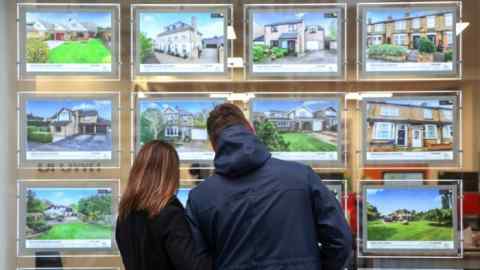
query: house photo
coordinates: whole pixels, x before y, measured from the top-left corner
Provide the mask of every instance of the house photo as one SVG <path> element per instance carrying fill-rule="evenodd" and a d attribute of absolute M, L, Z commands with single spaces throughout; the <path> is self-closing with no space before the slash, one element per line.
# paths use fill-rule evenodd
<path fill-rule="evenodd" d="M 258 11 L 253 13 L 253 31 L 251 43 L 252 48 L 253 60 L 255 64 L 286 64 L 305 63 L 303 64 L 322 63 L 337 63 L 337 28 L 338 18 L 336 12 L 302 12 L 288 11 L 262 12 Z"/>
<path fill-rule="evenodd" d="M 367 143 L 369 152 L 421 151 L 444 151 L 453 150 L 454 132 L 454 109 L 452 101 L 428 100 L 392 100 L 378 101 L 368 100 L 366 105 Z"/>
<path fill-rule="evenodd" d="M 257 135 L 272 151 L 299 152 L 303 151 L 312 152 L 321 152 L 336 151 L 338 131 L 340 125 L 338 116 L 339 104 L 337 100 L 325 100 L 313 101 L 278 99 L 257 99 L 252 102 L 251 117 L 256 129 Z"/>
<path fill-rule="evenodd" d="M 30 11 L 26 13 L 26 33 L 25 54 L 26 62 L 32 64 L 102 64 L 111 63 L 112 41 L 112 12 L 90 12 L 60 11 L 42 12 Z"/>
<path fill-rule="evenodd" d="M 367 11 L 366 31 L 367 61 L 375 63 L 388 62 L 452 62 L 452 53 L 455 42 L 454 26 L 455 27 L 454 15 L 452 11 L 434 10 L 410 9 L 408 10 L 391 8 L 393 9 L 377 10 Z"/>
<path fill-rule="evenodd" d="M 150 13 L 140 13 L 140 24 L 139 29 L 140 55 L 142 64 L 196 64 L 223 63 L 225 55 L 225 44 L 224 38 L 225 28 L 223 15 L 214 17 L 212 12 L 184 12 L 176 13 L 164 12 Z"/>
<path fill-rule="evenodd" d="M 26 131 L 27 149 L 31 151 L 91 151 L 112 150 L 112 105 L 110 100 L 39 100 L 29 100 L 26 104 Z"/>
<path fill-rule="evenodd" d="M 139 101 L 138 135 L 140 146 L 152 140 L 159 139 L 171 142 L 179 152 L 211 152 L 211 147 L 208 138 L 206 123 L 209 113 L 214 107 L 223 102 L 219 100 L 181 100 L 152 100 L 147 99 Z"/>

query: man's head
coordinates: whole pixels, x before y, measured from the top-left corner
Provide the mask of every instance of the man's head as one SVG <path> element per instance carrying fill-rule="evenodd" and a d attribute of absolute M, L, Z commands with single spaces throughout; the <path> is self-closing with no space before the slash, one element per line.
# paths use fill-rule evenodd
<path fill-rule="evenodd" d="M 246 118 L 241 110 L 234 104 L 225 103 L 216 106 L 210 113 L 207 122 L 207 129 L 209 138 L 212 145 L 216 151 L 217 142 L 223 130 L 228 127 L 234 125 L 242 125 L 244 126 L 254 133 L 253 128 L 250 123 Z"/>

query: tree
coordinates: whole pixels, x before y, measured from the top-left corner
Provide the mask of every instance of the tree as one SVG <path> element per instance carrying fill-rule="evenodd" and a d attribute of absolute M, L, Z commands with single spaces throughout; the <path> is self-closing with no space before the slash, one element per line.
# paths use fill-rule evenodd
<path fill-rule="evenodd" d="M 377 208 L 371 204 L 367 202 L 367 220 L 369 221 L 373 221 L 379 219 L 381 215 L 380 214 Z"/>
<path fill-rule="evenodd" d="M 98 195 L 91 196 L 87 198 L 83 198 L 79 200 L 78 205 L 78 210 L 84 217 L 88 221 L 96 222 L 102 219 L 103 216 L 112 215 L 112 198 L 111 194 L 96 194 Z"/>
<path fill-rule="evenodd" d="M 425 37 L 421 37 L 419 40 L 419 52 L 424 53 L 434 53 L 435 51 L 435 46 L 434 44 L 429 38 Z"/>
<path fill-rule="evenodd" d="M 46 43 L 40 39 L 36 38 L 28 38 L 26 44 L 26 61 L 29 63 L 47 63 L 48 59 L 49 49 Z"/>
<path fill-rule="evenodd" d="M 256 132 L 257 137 L 265 144 L 270 151 L 284 151 L 288 150 L 289 144 L 283 139 L 274 123 L 266 119 L 262 121 L 255 121 L 254 124 Z"/>
<path fill-rule="evenodd" d="M 46 210 L 47 207 L 44 202 L 36 198 L 36 195 L 34 191 L 30 190 L 28 190 L 27 193 L 27 213 L 41 213 Z"/>
<path fill-rule="evenodd" d="M 160 139 L 163 137 L 164 123 L 162 113 L 158 109 L 154 108 L 149 108 L 142 113 L 140 117 L 140 138 L 142 143 L 148 143 L 148 142 L 156 139 Z"/>
<path fill-rule="evenodd" d="M 153 41 L 152 39 L 147 37 L 144 33 L 140 33 L 140 56 L 142 63 L 145 62 L 146 58 L 150 56 L 153 52 Z"/>

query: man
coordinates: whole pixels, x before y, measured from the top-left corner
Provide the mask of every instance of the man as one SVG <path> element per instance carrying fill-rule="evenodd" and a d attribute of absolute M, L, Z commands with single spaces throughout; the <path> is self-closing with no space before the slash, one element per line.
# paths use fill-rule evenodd
<path fill-rule="evenodd" d="M 350 256 L 352 248 L 352 236 L 340 206 L 333 194 L 321 182 L 319 178 L 310 167 L 298 163 L 279 160 L 271 157 L 266 147 L 255 135 L 254 129 L 237 106 L 230 104 L 223 104 L 218 106 L 211 112 L 207 121 L 208 134 L 215 153 L 215 173 L 190 192 L 187 208 L 188 217 L 198 249 L 198 254 L 209 253 L 214 257 L 215 269 L 228 270 L 280 270 L 330 270 L 343 269 Z"/>

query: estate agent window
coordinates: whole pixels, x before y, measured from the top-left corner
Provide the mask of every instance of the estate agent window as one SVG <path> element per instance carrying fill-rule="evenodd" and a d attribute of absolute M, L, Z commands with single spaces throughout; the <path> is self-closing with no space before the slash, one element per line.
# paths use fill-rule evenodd
<path fill-rule="evenodd" d="M 378 122 L 374 124 L 374 139 L 381 140 L 393 140 L 395 139 L 394 134 L 394 125 L 393 123 L 385 122 Z"/>
<path fill-rule="evenodd" d="M 437 139 L 437 127 L 438 126 L 429 124 L 430 125 L 425 125 L 425 138 L 428 139 Z"/>

